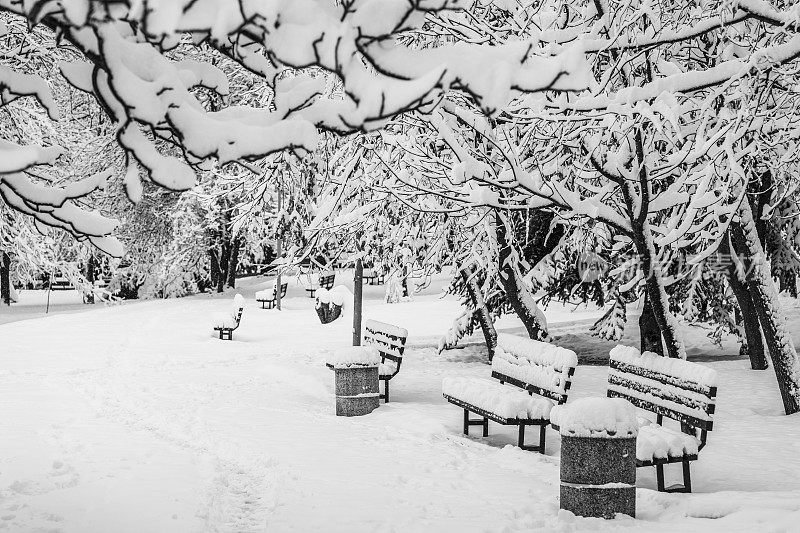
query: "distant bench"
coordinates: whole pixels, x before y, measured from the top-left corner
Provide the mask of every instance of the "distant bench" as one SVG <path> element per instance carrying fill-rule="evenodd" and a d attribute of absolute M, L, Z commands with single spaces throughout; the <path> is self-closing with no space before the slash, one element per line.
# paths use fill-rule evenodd
<path fill-rule="evenodd" d="M 408 335 L 408 331 L 403 328 L 374 320 L 366 320 L 364 324 L 364 343 L 376 346 L 381 356 L 381 363 L 379 369 L 379 380 L 384 383 L 384 393 L 379 395 L 387 404 L 389 400 L 389 381 L 399 372 Z"/>
<path fill-rule="evenodd" d="M 255 295 L 256 301 L 262 304 L 262 309 L 272 309 L 276 303 L 276 285 L 273 285 L 272 290 L 264 290 L 256 292 Z M 288 282 L 283 282 L 281 285 L 281 299 L 285 298 L 288 286 Z"/>
<path fill-rule="evenodd" d="M 309 293 L 309 297 L 314 298 L 316 291 L 321 288 L 328 290 L 332 288 L 335 282 L 335 273 L 331 272 L 329 273 L 321 273 L 319 276 L 317 285 L 313 284 L 305 289 Z"/>
<path fill-rule="evenodd" d="M 383 274 L 382 270 L 377 270 L 373 268 L 363 270 L 362 278 L 367 281 L 368 284 L 372 285 L 376 285 L 385 283 L 385 274 Z"/>
<path fill-rule="evenodd" d="M 697 460 L 699 451 L 706 445 L 707 432 L 712 430 L 716 393 L 716 371 L 702 365 L 678 359 L 673 359 L 646 352 L 641 355 L 634 347 L 618 346 L 611 350 L 607 396 L 624 398 L 638 407 L 656 415 L 655 423 L 641 418 L 637 442 L 636 461 L 637 467 L 656 466 L 658 490 L 664 492 L 691 492 L 690 462 Z M 683 484 L 664 488 L 664 464 L 683 463 Z M 664 427 L 662 423 L 665 416 L 680 422 L 680 431 Z"/>
<path fill-rule="evenodd" d="M 50 281 L 49 288 L 52 290 L 70 290 L 75 289 L 71 282 L 67 278 L 59 276 L 60 277 L 56 277 Z"/>
<path fill-rule="evenodd" d="M 219 313 L 213 316 L 213 330 L 218 332 L 220 340 L 232 340 L 232 332 L 238 328 L 240 324 L 244 306 L 244 298 L 238 293 L 234 298 L 232 311 L 225 313 Z"/>
<path fill-rule="evenodd" d="M 488 436 L 488 421 L 492 420 L 503 425 L 519 426 L 518 445 L 521 449 L 545 453 L 545 430 L 550 421 L 550 411 L 555 403 L 562 404 L 566 402 L 573 374 L 578 363 L 576 354 L 570 350 L 547 343 L 506 334 L 499 334 L 497 350 L 493 356 L 491 377 L 498 381 L 480 378 L 450 377 L 444 378 L 442 387 L 444 399 L 464 409 L 463 433 L 468 436 L 470 426 L 478 425 L 483 427 L 483 436 Z M 539 445 L 525 445 L 525 426 L 539 426 Z M 469 415 L 470 411 L 480 416 L 483 420 L 470 420 Z"/>

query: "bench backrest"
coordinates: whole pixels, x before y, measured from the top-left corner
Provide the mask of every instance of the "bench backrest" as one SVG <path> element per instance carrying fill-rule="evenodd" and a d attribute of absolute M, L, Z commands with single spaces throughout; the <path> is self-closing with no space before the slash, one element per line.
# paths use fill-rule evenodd
<path fill-rule="evenodd" d="M 234 298 L 233 303 L 233 311 L 232 315 L 235 319 L 236 325 L 235 329 L 239 327 L 244 307 L 244 299 L 241 294 L 237 293 Z"/>
<path fill-rule="evenodd" d="M 288 282 L 282 282 L 281 285 L 281 298 L 284 298 L 286 294 L 288 285 Z M 277 295 L 277 288 L 274 284 L 273 287 L 273 295 Z"/>
<path fill-rule="evenodd" d="M 383 363 L 387 359 L 397 362 L 398 368 L 401 363 L 406 341 L 408 336 L 408 331 L 404 328 L 374 320 L 366 320 L 364 324 L 364 339 L 365 343 L 375 345 L 379 350 Z"/>
<path fill-rule="evenodd" d="M 566 402 L 573 374 L 578 363 L 576 353 L 570 350 L 547 343 L 508 334 L 499 334 L 498 345 L 492 360 L 492 377 L 553 400 L 560 404 Z"/>
<path fill-rule="evenodd" d="M 54 290 L 66 289 L 70 289 L 74 288 L 71 282 L 68 278 L 59 276 L 50 281 L 50 288 Z"/>
<path fill-rule="evenodd" d="M 335 282 L 335 273 L 321 273 L 319 276 L 319 287 L 328 290 L 332 288 Z"/>
<path fill-rule="evenodd" d="M 622 397 L 638 407 L 656 414 L 680 421 L 684 425 L 710 432 L 713 425 L 712 416 L 715 412 L 716 386 L 716 371 L 705 366 L 679 359 L 669 358 L 648 352 L 640 355 L 636 348 L 620 345 L 611 350 L 608 383 L 608 397 Z"/>

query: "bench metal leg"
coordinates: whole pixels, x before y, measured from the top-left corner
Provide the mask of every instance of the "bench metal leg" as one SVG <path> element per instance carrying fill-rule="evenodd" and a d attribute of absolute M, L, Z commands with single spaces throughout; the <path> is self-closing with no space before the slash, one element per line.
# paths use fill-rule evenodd
<path fill-rule="evenodd" d="M 525 445 L 524 441 L 525 439 L 525 425 L 521 423 L 519 427 L 519 431 L 518 446 L 522 449 L 528 451 L 537 451 L 542 454 L 546 453 L 545 452 L 546 425 L 540 425 L 539 428 L 540 433 L 538 446 L 530 445 Z"/>
<path fill-rule="evenodd" d="M 383 399 L 385 403 L 389 403 L 389 380 L 385 379 L 380 379 L 379 382 L 383 382 L 384 384 L 384 393 L 381 394 L 379 389 L 379 399 Z"/>
<path fill-rule="evenodd" d="M 481 420 L 470 420 L 469 415 L 470 411 L 465 408 L 464 411 L 464 429 L 463 433 L 466 435 L 469 435 L 469 426 L 473 426 L 475 425 L 482 426 L 483 430 L 483 435 L 484 437 L 488 436 L 488 425 L 489 419 L 485 417 Z"/>
<path fill-rule="evenodd" d="M 690 462 L 687 458 L 682 461 L 683 484 L 675 484 L 665 488 L 664 464 L 656 465 L 657 485 L 657 491 L 671 493 L 691 493 L 692 490 L 691 483 Z"/>
<path fill-rule="evenodd" d="M 692 492 L 691 485 L 690 461 L 684 459 L 683 464 L 684 489 L 683 492 L 690 493 Z"/>
<path fill-rule="evenodd" d="M 539 451 L 541 454 L 545 454 L 546 429 L 546 425 L 540 425 Z"/>

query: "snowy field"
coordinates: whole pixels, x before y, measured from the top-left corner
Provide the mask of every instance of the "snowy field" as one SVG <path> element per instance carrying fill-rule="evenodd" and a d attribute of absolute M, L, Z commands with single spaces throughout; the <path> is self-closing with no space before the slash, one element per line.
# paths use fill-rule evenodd
<path fill-rule="evenodd" d="M 9 307 L 3 306 L 0 310 L 0 324 L 41 317 L 45 317 L 51 314 L 85 311 L 92 308 L 83 303 L 81 294 L 74 290 L 64 290 L 50 291 L 49 296 L 47 290 L 18 290 L 18 302 Z"/>
<path fill-rule="evenodd" d="M 459 311 L 455 299 L 439 299 L 437 284 L 411 302 L 389 305 L 381 303 L 383 287 L 366 287 L 365 317 L 391 322 L 410 330 L 409 346 L 399 375 L 392 382 L 392 402 L 365 417 L 349 419 L 334 417 L 333 374 L 322 364 L 330 351 L 351 342 L 349 319 L 321 326 L 306 294 L 292 279 L 283 311 L 261 310 L 252 295 L 270 283 L 255 278 L 239 290 L 248 299 L 242 321 L 231 342 L 213 339 L 209 316 L 229 307 L 232 294 L 136 303 L 2 323 L 11 313 L 0 311 L 0 531 L 133 532 L 260 531 L 800 531 L 800 417 L 784 417 L 773 373 L 751 371 L 732 341 L 719 349 L 708 347 L 704 330 L 688 331 L 688 352 L 718 369 L 720 381 L 715 428 L 693 469 L 694 495 L 656 493 L 654 469 L 638 469 L 638 518 L 609 521 L 576 518 L 558 510 L 559 438 L 548 429 L 547 456 L 515 448 L 516 430 L 491 424 L 489 439 L 461 435 L 462 411 L 442 400 L 441 379 L 450 375 L 489 376 L 479 343 L 437 355 L 435 343 Z M 591 358 L 614 345 L 593 340 L 584 333 L 599 310 L 557 308 L 546 311 L 560 342 Z M 579 366 L 571 398 L 606 394 L 606 367 Z M 800 333 L 800 312 L 791 308 L 793 332 Z M 519 331 L 520 325 L 509 320 L 498 324 L 503 331 Z M 636 328 L 631 327 L 624 342 L 635 345 Z M 667 470 L 668 484 L 678 476 L 678 466 Z"/>

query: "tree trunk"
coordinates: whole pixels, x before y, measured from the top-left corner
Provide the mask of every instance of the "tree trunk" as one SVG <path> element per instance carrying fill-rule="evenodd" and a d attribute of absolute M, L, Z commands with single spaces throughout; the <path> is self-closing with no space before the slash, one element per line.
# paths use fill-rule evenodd
<path fill-rule="evenodd" d="M 220 275 L 217 281 L 217 293 L 221 293 L 224 291 L 224 287 L 227 280 L 229 263 L 230 251 L 228 243 L 223 240 L 221 244 L 221 252 L 219 260 Z"/>
<path fill-rule="evenodd" d="M 663 356 L 664 352 L 661 333 L 648 293 L 645 293 L 642 312 L 639 318 L 640 340 L 640 350 L 643 354 L 646 350 Z"/>
<path fill-rule="evenodd" d="M 794 270 L 783 270 L 779 276 L 779 292 L 788 292 L 791 297 L 797 298 L 798 294 L 796 281 L 797 275 Z"/>
<path fill-rule="evenodd" d="M 401 271 L 402 278 L 401 281 L 402 293 L 403 291 L 402 298 L 410 298 L 410 292 L 408 282 L 408 278 L 410 270 L 406 264 L 404 264 Z"/>
<path fill-rule="evenodd" d="M 667 355 L 672 358 L 686 359 L 685 347 L 678 333 L 678 322 L 669 309 L 669 301 L 663 282 L 661 269 L 662 265 L 656 264 L 658 257 L 648 219 L 650 187 L 645 161 L 641 129 L 635 132 L 636 164 L 639 173 L 640 195 L 638 195 L 632 182 L 625 179 L 622 183 L 622 190 L 631 223 L 633 241 L 639 258 L 640 268 L 645 279 L 645 289 L 653 315 L 663 339 Z"/>
<path fill-rule="evenodd" d="M 678 333 L 677 321 L 669 309 L 669 300 L 664 288 L 661 274 L 660 265 L 655 264 L 656 255 L 648 222 L 646 220 L 642 223 L 633 222 L 633 240 L 639 256 L 640 267 L 645 277 L 646 303 L 642 313 L 643 317 L 647 314 L 646 310 L 649 304 L 651 317 L 657 325 L 666 348 L 666 353 L 669 357 L 686 359 L 685 349 Z M 650 324 L 645 324 L 645 333 L 650 336 Z M 648 340 L 648 345 L 656 345 L 652 341 Z M 640 329 L 642 325 L 642 317 L 640 317 Z M 644 337 L 641 342 L 644 347 L 645 343 Z M 656 352 L 663 354 L 663 349 Z M 650 320 L 649 316 L 644 320 Z"/>
<path fill-rule="evenodd" d="M 506 223 L 512 225 L 513 231 L 517 229 L 513 213 L 509 213 L 506 219 L 501 211 L 495 210 L 496 235 L 499 251 L 499 267 L 500 277 L 506 296 L 514 311 L 523 323 L 531 339 L 543 340 L 549 337 L 546 320 L 525 283 L 519 270 L 519 255 L 508 238 L 508 230 Z M 531 269 L 556 248 L 563 234 L 563 229 L 560 225 L 557 231 L 549 232 L 554 214 L 548 212 L 536 211 L 528 213 L 527 225 L 522 225 L 523 235 L 519 235 L 514 231 L 516 241 L 525 245 L 520 248 L 528 265 Z"/>
<path fill-rule="evenodd" d="M 759 319 L 756 309 L 745 280 L 741 279 L 736 264 L 732 261 L 728 261 L 727 278 L 736 299 L 745 333 L 745 339 L 741 347 L 740 353 L 747 353 L 750 359 L 752 370 L 764 370 L 768 368 Z M 719 251 L 724 256 L 731 257 L 731 252 L 729 240 L 730 230 L 729 235 L 724 238 L 720 245 Z"/>
<path fill-rule="evenodd" d="M 86 303 L 91 304 L 95 304 L 95 297 L 93 289 L 94 289 L 96 277 L 95 268 L 95 260 L 94 253 L 90 252 L 87 262 L 85 275 L 86 279 L 90 284 L 91 288 L 90 292 L 86 296 Z"/>
<path fill-rule="evenodd" d="M 241 237 L 237 236 L 233 241 L 232 248 L 228 264 L 227 275 L 227 285 L 231 288 L 235 288 L 236 277 L 236 273 L 238 266 L 239 253 L 241 245 Z"/>
<path fill-rule="evenodd" d="M 492 361 L 497 344 L 497 334 L 488 309 L 473 275 L 473 267 L 466 267 L 461 270 L 461 274 L 466 286 L 469 295 L 475 308 L 481 328 L 483 332 L 488 350 L 489 361 Z"/>
<path fill-rule="evenodd" d="M 215 288 L 221 275 L 219 264 L 219 260 L 218 255 L 216 250 L 212 248 L 208 250 L 209 255 L 210 259 L 210 288 Z"/>
<path fill-rule="evenodd" d="M 741 257 L 746 273 L 745 279 L 758 316 L 771 357 L 786 414 L 792 414 L 800 411 L 800 363 L 790 334 L 786 327 L 785 321 L 774 285 L 770 276 L 763 249 L 759 239 L 753 215 L 748 202 L 743 200 L 738 210 L 739 220 L 731 223 L 734 250 Z"/>
<path fill-rule="evenodd" d="M 545 316 L 537 306 L 533 296 L 524 282 L 516 269 L 510 268 L 504 268 L 500 273 L 500 279 L 505 291 L 507 297 L 514 311 L 523 323 L 530 338 L 536 340 L 546 340 L 548 337 L 548 327 Z"/>
<path fill-rule="evenodd" d="M 10 306 L 11 300 L 10 265 L 10 256 L 4 250 L 0 250 L 0 300 L 5 304 Z"/>

